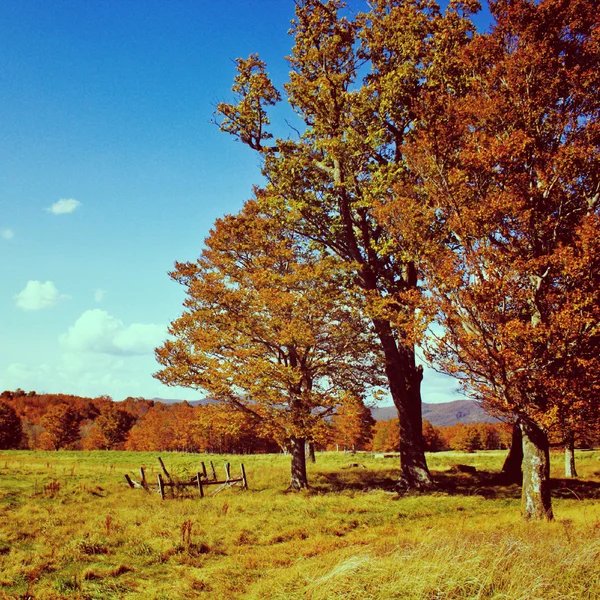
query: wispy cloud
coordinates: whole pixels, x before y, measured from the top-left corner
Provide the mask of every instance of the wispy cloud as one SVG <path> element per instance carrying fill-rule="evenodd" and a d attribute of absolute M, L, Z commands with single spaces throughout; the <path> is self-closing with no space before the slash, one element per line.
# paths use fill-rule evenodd
<path fill-rule="evenodd" d="M 7 241 L 13 239 L 14 235 L 14 233 L 11 229 L 5 228 L 4 229 L 0 229 L 0 237 Z"/>
<path fill-rule="evenodd" d="M 95 290 L 94 295 L 94 299 L 96 303 L 100 303 L 105 297 L 107 293 L 107 291 L 100 288 L 99 288 Z"/>
<path fill-rule="evenodd" d="M 55 305 L 62 299 L 68 298 L 68 296 L 59 293 L 55 285 L 52 281 L 47 281 L 43 283 L 39 281 L 29 280 L 22 291 L 15 295 L 14 298 L 18 307 L 24 310 L 39 310 L 51 307 Z"/>
<path fill-rule="evenodd" d="M 130 396 L 137 397 L 186 398 L 190 400 L 199 399 L 202 395 L 196 391 L 174 387 L 168 387 L 154 379 L 151 374 L 156 370 L 156 362 L 152 355 L 121 356 L 75 352 L 57 352 L 53 355 L 46 357 L 50 360 L 45 364 L 14 362 L 5 367 L 0 363 L 0 390 L 4 389 L 13 390 L 19 388 L 49 393 L 64 393 L 92 397 L 109 394 L 113 399 L 122 399 Z"/>
<path fill-rule="evenodd" d="M 81 204 L 78 200 L 71 198 L 66 199 L 61 199 L 56 202 L 50 206 L 47 210 L 52 213 L 58 215 L 63 214 L 67 214 L 73 212 Z"/>
<path fill-rule="evenodd" d="M 60 342 L 66 350 L 76 352 L 86 352 L 102 354 L 130 356 L 152 354 L 155 347 L 163 341 L 166 335 L 166 327 L 161 325 L 136 323 L 126 326 L 122 321 L 99 309 L 86 310 L 69 329 L 67 333 L 60 336 Z"/>

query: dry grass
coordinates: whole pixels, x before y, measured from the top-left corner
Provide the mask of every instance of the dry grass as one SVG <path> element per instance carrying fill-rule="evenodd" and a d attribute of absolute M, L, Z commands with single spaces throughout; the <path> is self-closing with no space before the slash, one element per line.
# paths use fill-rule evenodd
<path fill-rule="evenodd" d="M 298 494 L 285 493 L 290 458 L 275 456 L 228 457 L 236 474 L 242 460 L 248 469 L 250 492 L 234 489 L 201 500 L 196 497 L 161 500 L 158 494 L 129 489 L 122 475 L 128 471 L 135 479 L 140 465 L 146 465 L 149 481 L 155 481 L 159 468 L 155 453 L 100 452 L 14 452 L 0 454 L 0 598 L 147 599 L 225 598 L 336 599 L 394 598 L 405 599 L 559 599 L 600 598 L 600 452 L 579 454 L 579 481 L 555 480 L 554 502 L 557 519 L 554 523 L 524 523 L 519 516 L 519 489 L 495 486 L 493 474 L 501 465 L 503 453 L 489 452 L 470 455 L 443 453 L 428 457 L 439 487 L 435 493 L 400 497 L 388 490 L 397 474 L 395 460 L 330 453 L 318 455 L 318 464 L 310 467 L 312 490 Z M 200 460 L 213 459 L 222 474 L 223 457 L 202 457 L 184 454 L 163 455 L 169 470 L 186 477 L 198 470 Z M 453 462 L 477 466 L 478 475 L 453 474 L 447 471 Z M 556 456 L 552 475 L 560 478 L 562 457 Z M 347 468 L 352 462 L 366 466 Z"/>

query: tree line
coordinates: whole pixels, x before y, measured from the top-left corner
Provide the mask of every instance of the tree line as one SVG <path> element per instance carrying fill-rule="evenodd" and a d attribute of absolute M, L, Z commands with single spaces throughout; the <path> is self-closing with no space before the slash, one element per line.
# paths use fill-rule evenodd
<path fill-rule="evenodd" d="M 25 449 L 57 450 L 61 449 L 82 450 L 176 451 L 218 453 L 253 453 L 276 452 L 288 449 L 287 439 L 273 436 L 272 430 L 262 428 L 248 413 L 217 403 L 210 403 L 193 406 L 186 402 L 170 404 L 157 401 L 130 397 L 117 403 L 107 396 L 90 398 L 61 394 L 41 394 L 19 390 L 0 393 L 0 449 L 20 448 Z M 375 423 L 368 408 L 361 404 L 347 404 L 323 424 L 316 442 L 318 449 L 369 449 Z"/>
<path fill-rule="evenodd" d="M 514 430 L 519 428 L 515 424 L 502 422 L 496 423 L 459 423 L 449 426 L 434 426 L 425 418 L 423 424 L 423 444 L 426 452 L 454 451 L 463 452 L 475 452 L 479 450 L 512 450 Z M 367 448 L 375 452 L 394 452 L 398 450 L 398 419 L 391 419 L 376 422 L 373 428 L 373 439 Z M 586 435 L 577 438 L 577 447 L 583 449 L 591 449 L 600 445 L 600 436 L 597 431 L 589 430 Z M 521 474 L 521 466 L 520 461 L 516 466 L 516 472 L 511 471 L 510 463 L 504 466 L 504 481 L 520 482 Z M 564 440 L 559 433 L 555 432 L 549 436 L 550 447 L 554 447 L 556 451 L 564 452 Z M 576 477 L 575 469 L 570 470 L 566 461 L 565 477 Z M 518 439 L 515 445 L 520 446 L 522 440 Z"/>
<path fill-rule="evenodd" d="M 421 398 L 422 367 L 415 358 L 418 347 L 432 366 L 459 379 L 466 395 L 483 402 L 489 411 L 514 423 L 523 457 L 523 511 L 526 518 L 552 519 L 549 485 L 549 435 L 560 438 L 572 451 L 574 438 L 596 428 L 599 422 L 600 270 L 600 72 L 599 15 L 593 0 L 496 0 L 489 4 L 493 25 L 486 33 L 477 32 L 472 18 L 481 7 L 476 0 L 453 0 L 443 11 L 434 0 L 371 0 L 363 12 L 349 13 L 341 0 L 297 0 L 290 32 L 294 45 L 287 59 L 289 79 L 280 87 L 270 79 L 266 64 L 255 54 L 237 60 L 232 102 L 217 105 L 215 124 L 259 154 L 263 181 L 239 214 L 219 219 L 205 242 L 205 250 L 196 262 L 176 263 L 170 277 L 187 288 L 183 314 L 171 324 L 169 339 L 156 351 L 161 370 L 154 375 L 164 383 L 204 390 L 218 401 L 243 412 L 276 438 L 287 441 L 292 457 L 290 488 L 307 487 L 304 449 L 338 408 L 386 390 L 398 411 L 399 490 L 434 488 L 424 452 Z M 288 129 L 275 130 L 268 115 L 285 96 L 295 115 Z"/>
<path fill-rule="evenodd" d="M 423 444 L 426 452 L 454 451 L 465 452 L 474 452 L 478 450 L 506 450 L 510 448 L 512 427 L 510 424 L 500 423 L 472 423 L 466 424 L 460 423 L 450 426 L 434 426 L 425 418 L 423 424 Z M 384 421 L 380 421 L 375 424 L 370 448 L 375 452 L 393 452 L 398 451 L 398 429 L 399 425 L 397 419 L 391 419 Z"/>
<path fill-rule="evenodd" d="M 285 438 L 276 439 L 261 429 L 247 413 L 216 403 L 195 406 L 185 402 L 171 404 L 140 398 L 128 398 L 117 403 L 107 396 L 89 398 L 60 394 L 39 394 L 32 392 L 6 390 L 0 394 L 0 449 L 83 450 L 177 451 L 214 453 L 266 453 L 287 450 Z M 398 419 L 375 422 L 365 404 L 343 404 L 324 426 L 314 444 L 318 450 L 398 452 Z M 423 448 L 428 452 L 451 450 L 464 451 L 508 449 L 511 441 L 511 425 L 502 424 L 459 424 L 449 427 L 434 427 L 429 421 L 423 420 Z"/>
<path fill-rule="evenodd" d="M 194 405 L 184 402 L 172 404 L 132 397 L 116 403 L 108 396 L 90 398 L 61 394 L 39 394 L 18 389 L 14 391 L 6 390 L 0 394 L 0 449 L 172 451 L 224 454 L 248 454 L 280 452 L 290 450 L 285 437 L 277 439 L 261 428 L 259 423 L 247 413 L 220 403 Z M 368 451 L 386 453 L 398 453 L 399 419 L 375 421 L 369 408 L 362 403 L 340 405 L 329 421 L 323 423 L 319 434 L 312 443 L 312 449 L 320 451 Z M 511 450 L 515 426 L 510 423 L 460 423 L 450 426 L 434 426 L 425 418 L 422 423 L 424 452 L 496 450 Z M 590 432 L 576 441 L 579 448 L 591 448 L 600 443 L 598 432 Z M 520 480 L 521 464 L 516 465 L 517 473 L 509 472 L 510 460 L 504 474 L 512 481 Z M 554 446 L 561 446 L 562 439 L 556 434 L 549 439 Z M 566 471 L 566 476 L 576 476 L 575 472 Z"/>

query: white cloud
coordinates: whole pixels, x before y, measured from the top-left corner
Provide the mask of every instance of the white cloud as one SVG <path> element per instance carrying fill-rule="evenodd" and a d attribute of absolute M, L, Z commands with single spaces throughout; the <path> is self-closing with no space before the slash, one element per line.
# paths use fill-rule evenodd
<path fill-rule="evenodd" d="M 141 355 L 152 354 L 154 350 L 164 339 L 166 335 L 166 327 L 161 325 L 134 323 L 126 327 L 122 321 L 111 316 L 105 311 L 98 309 L 85 311 L 70 328 L 67 333 L 60 336 L 60 342 L 67 351 L 119 355 Z"/>
<path fill-rule="evenodd" d="M 66 199 L 61 199 L 56 202 L 50 206 L 47 210 L 52 213 L 57 215 L 62 214 L 67 214 L 73 212 L 81 203 L 75 199 L 70 198 Z"/>
<path fill-rule="evenodd" d="M 202 398 L 202 394 L 193 390 L 165 386 L 151 376 L 158 368 L 153 356 L 112 356 L 105 354 L 77 353 L 66 352 L 64 354 L 56 353 L 51 364 L 37 364 L 11 363 L 4 370 L 0 369 L 0 391 L 5 389 L 12 390 L 19 388 L 26 390 L 35 390 L 39 393 L 62 393 L 93 397 L 107 394 L 117 401 L 128 396 L 139 397 L 184 398 L 191 400 Z"/>
<path fill-rule="evenodd" d="M 104 290 L 100 288 L 99 288 L 95 290 L 94 294 L 94 298 L 95 302 L 99 303 L 103 300 L 107 293 L 106 290 Z"/>
<path fill-rule="evenodd" d="M 54 306 L 62 299 L 69 298 L 65 295 L 61 295 L 52 281 L 43 282 L 30 280 L 22 291 L 14 296 L 17 306 L 24 310 L 39 310 Z"/>
<path fill-rule="evenodd" d="M 437 372 L 430 368 L 425 367 L 421 390 L 422 401 L 428 403 L 433 403 L 448 402 L 456 400 L 462 400 L 466 398 L 460 387 L 458 381 L 451 377 Z"/>
<path fill-rule="evenodd" d="M 10 229 L 6 228 L 0 230 L 0 237 L 7 241 L 13 239 L 14 235 L 14 232 Z"/>
<path fill-rule="evenodd" d="M 153 353 L 155 348 L 164 341 L 166 334 L 166 327 L 154 324 L 133 324 L 116 334 L 114 341 L 115 346 L 127 354 L 142 354 Z"/>

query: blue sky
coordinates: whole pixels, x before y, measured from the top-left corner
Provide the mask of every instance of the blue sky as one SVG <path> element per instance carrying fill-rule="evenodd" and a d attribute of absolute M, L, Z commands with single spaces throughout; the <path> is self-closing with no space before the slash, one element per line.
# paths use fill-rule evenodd
<path fill-rule="evenodd" d="M 167 324 L 180 314 L 184 291 L 166 275 L 175 260 L 195 260 L 215 218 L 238 211 L 260 178 L 258 157 L 210 124 L 215 105 L 229 99 L 235 59 L 258 51 L 277 85 L 283 82 L 288 68 L 283 58 L 293 45 L 287 33 L 294 6 L 291 0 L 231 0 L 227 3 L 204 0 L 145 1 L 137 0 L 68 1 L 6 0 L 0 4 L 0 360 L 0 388 L 93 396 L 107 394 L 118 400 L 130 396 L 197 399 L 203 395 L 192 390 L 168 388 L 151 377 L 157 368 L 152 349 L 164 339 Z M 423 401 L 434 402 L 458 398 L 453 381 L 428 372 L 424 382 Z M 363 3 L 356 0 L 350 5 L 362 9 Z"/>

